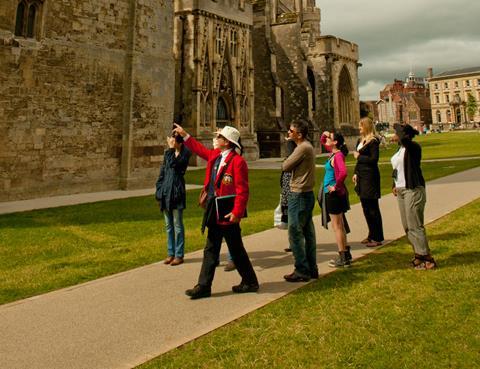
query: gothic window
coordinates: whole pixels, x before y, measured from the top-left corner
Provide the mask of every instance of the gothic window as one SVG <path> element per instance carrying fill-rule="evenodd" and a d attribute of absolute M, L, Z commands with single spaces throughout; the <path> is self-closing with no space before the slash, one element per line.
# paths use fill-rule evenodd
<path fill-rule="evenodd" d="M 229 123 L 228 113 L 227 106 L 225 100 L 221 97 L 220 97 L 217 102 L 216 121 L 217 128 L 222 128 Z"/>
<path fill-rule="evenodd" d="M 231 30 L 230 35 L 230 52 L 232 57 L 237 57 L 238 51 L 238 40 L 237 31 L 235 30 Z"/>
<path fill-rule="evenodd" d="M 241 114 L 242 126 L 244 127 L 248 127 L 250 122 L 249 103 L 248 99 L 246 98 L 245 98 L 242 105 Z"/>
<path fill-rule="evenodd" d="M 313 71 L 309 68 L 307 68 L 307 75 L 308 81 L 312 91 L 312 111 L 315 111 L 316 109 L 316 94 L 315 81 L 315 77 Z"/>
<path fill-rule="evenodd" d="M 216 35 L 215 50 L 216 54 L 221 54 L 222 44 L 222 30 L 220 25 L 217 25 L 216 28 Z"/>
<path fill-rule="evenodd" d="M 20 37 L 33 38 L 37 37 L 39 33 L 40 17 L 42 8 L 43 0 L 23 0 L 18 3 L 16 17 L 15 31 L 15 35 Z"/>
<path fill-rule="evenodd" d="M 353 97 L 352 90 L 352 84 L 350 76 L 348 69 L 344 66 L 340 74 L 339 83 L 338 100 L 339 98 L 339 123 L 348 123 L 352 124 L 352 101 Z"/>

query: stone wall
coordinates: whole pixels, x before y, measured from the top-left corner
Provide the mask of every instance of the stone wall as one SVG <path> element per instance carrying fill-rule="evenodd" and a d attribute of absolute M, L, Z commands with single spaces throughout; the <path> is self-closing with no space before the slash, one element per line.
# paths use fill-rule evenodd
<path fill-rule="evenodd" d="M 7 0 L 0 4 L 0 201 L 4 201 L 53 195 L 137 187 L 152 186 L 158 173 L 166 133 L 171 126 L 173 102 L 172 14 L 172 1 L 139 0 L 133 3 L 127 0 L 110 0 L 44 1 L 38 40 L 14 36 L 17 0 Z"/>

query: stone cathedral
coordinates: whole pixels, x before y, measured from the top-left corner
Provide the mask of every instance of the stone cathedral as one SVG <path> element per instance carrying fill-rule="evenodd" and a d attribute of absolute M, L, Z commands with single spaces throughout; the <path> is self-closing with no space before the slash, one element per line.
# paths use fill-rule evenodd
<path fill-rule="evenodd" d="M 325 129 L 341 129 L 348 135 L 354 135 L 356 123 L 359 119 L 358 68 L 358 45 L 332 36 L 323 36 L 320 32 L 320 10 L 316 8 L 314 0 L 207 0 L 189 1 L 175 1 L 174 40 L 174 52 L 176 63 L 176 116 L 182 116 L 188 128 L 207 143 L 211 141 L 211 132 L 227 124 L 235 126 L 241 130 L 247 158 L 281 156 L 283 152 L 283 138 L 290 122 L 294 119 L 303 118 L 310 121 L 313 141 L 318 143 L 318 134 Z"/>
<path fill-rule="evenodd" d="M 311 125 L 312 139 L 318 148 L 318 135 L 325 129 L 337 129 L 353 138 L 359 115 L 358 77 L 358 45 L 320 32 L 320 11 L 313 0 L 75 0 L 1 0 L 0 5 L 0 202 L 73 193 L 151 187 L 155 182 L 172 122 L 178 121 L 203 142 L 210 145 L 213 131 L 228 124 L 241 130 L 246 159 L 253 160 L 262 157 L 282 156 L 286 131 L 290 122 L 297 118 L 307 119 Z"/>

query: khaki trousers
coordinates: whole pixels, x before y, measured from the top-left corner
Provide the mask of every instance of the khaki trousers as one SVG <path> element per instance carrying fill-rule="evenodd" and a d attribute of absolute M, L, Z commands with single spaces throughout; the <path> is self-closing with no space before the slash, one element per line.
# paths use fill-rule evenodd
<path fill-rule="evenodd" d="M 430 254 L 424 223 L 424 210 L 426 202 L 426 192 L 424 186 L 419 186 L 413 189 L 401 188 L 397 188 L 397 198 L 403 227 L 408 238 L 413 247 L 415 253 L 421 255 L 426 255 Z"/>

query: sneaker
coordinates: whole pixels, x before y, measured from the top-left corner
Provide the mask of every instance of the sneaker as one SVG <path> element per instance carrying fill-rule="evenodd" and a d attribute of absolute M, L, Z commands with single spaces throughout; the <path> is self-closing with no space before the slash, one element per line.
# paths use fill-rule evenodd
<path fill-rule="evenodd" d="M 353 259 L 350 249 L 351 250 L 350 246 L 346 246 L 346 250 L 345 254 L 346 260 L 352 262 L 352 258 Z"/>
<path fill-rule="evenodd" d="M 346 252 L 340 252 L 338 257 L 335 259 L 330 261 L 328 265 L 329 267 L 336 268 L 349 268 L 351 265 L 350 260 L 347 260 L 346 257 Z"/>

